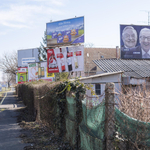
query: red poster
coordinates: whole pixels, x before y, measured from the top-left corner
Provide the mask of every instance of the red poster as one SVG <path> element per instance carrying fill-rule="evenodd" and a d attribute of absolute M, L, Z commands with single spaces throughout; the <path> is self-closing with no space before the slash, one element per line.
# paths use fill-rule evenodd
<path fill-rule="evenodd" d="M 55 73 L 59 72 L 57 59 L 56 58 L 55 54 L 54 49 L 48 49 L 47 52 L 47 63 L 48 73 Z"/>

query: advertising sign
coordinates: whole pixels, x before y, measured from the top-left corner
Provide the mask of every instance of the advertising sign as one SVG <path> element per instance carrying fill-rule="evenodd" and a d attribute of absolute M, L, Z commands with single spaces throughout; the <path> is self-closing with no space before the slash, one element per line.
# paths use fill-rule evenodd
<path fill-rule="evenodd" d="M 47 50 L 47 63 L 48 73 L 66 72 L 68 72 L 83 71 L 84 69 L 84 47 L 82 46 L 73 46 L 71 47 L 66 47 L 51 49 Z"/>
<path fill-rule="evenodd" d="M 47 70 L 47 76 L 45 77 L 55 77 L 54 74 L 55 73 L 48 73 L 48 68 Z M 46 67 L 47 67 L 47 66 L 46 65 Z"/>
<path fill-rule="evenodd" d="M 84 43 L 84 17 L 76 17 L 78 18 L 74 18 L 61 21 L 47 23 L 46 25 L 47 39 L 47 47 L 49 47 L 55 45 L 69 44 L 78 43 Z"/>
<path fill-rule="evenodd" d="M 28 63 L 37 62 L 41 61 L 39 59 L 39 52 L 38 48 L 32 48 L 34 49 L 30 49 L 18 50 L 18 67 L 28 67 Z"/>
<path fill-rule="evenodd" d="M 28 81 L 33 81 L 38 80 L 38 64 L 36 63 L 30 63 L 32 64 L 28 64 Z"/>
<path fill-rule="evenodd" d="M 120 40 L 121 58 L 124 59 L 150 59 L 150 26 L 146 25 L 142 26 L 138 25 L 120 25 Z"/>
<path fill-rule="evenodd" d="M 22 67 L 18 68 L 18 73 L 26 73 L 27 71 L 27 67 Z"/>
<path fill-rule="evenodd" d="M 18 80 L 18 84 L 22 84 L 28 81 L 28 72 L 27 67 L 21 67 L 23 68 L 18 68 L 18 73 L 17 74 Z"/>
<path fill-rule="evenodd" d="M 47 62 L 40 62 L 42 63 L 38 63 L 38 79 L 46 80 L 49 81 L 53 81 L 54 73 L 50 74 L 48 74 L 47 69 Z"/>
<path fill-rule="evenodd" d="M 35 62 L 35 57 L 30 57 L 32 58 L 22 58 L 22 64 L 23 66 L 27 66 L 29 64 L 27 63 Z"/>

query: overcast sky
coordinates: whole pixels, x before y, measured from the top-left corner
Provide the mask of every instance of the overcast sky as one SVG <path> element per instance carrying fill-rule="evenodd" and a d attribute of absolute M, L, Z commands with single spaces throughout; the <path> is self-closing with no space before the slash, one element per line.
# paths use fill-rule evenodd
<path fill-rule="evenodd" d="M 148 25 L 148 11 L 150 11 L 150 0 L 123 0 L 93 0 L 89 1 L 85 0 L 0 0 L 1 3 L 0 8 L 0 41 L 1 55 L 6 52 L 10 52 L 15 51 L 22 49 L 27 49 L 39 47 L 46 28 L 46 23 L 51 21 L 57 21 L 77 17 L 84 16 L 85 22 L 85 43 L 93 43 L 95 47 L 107 47 L 105 48 L 120 46 L 120 24 L 127 24 Z"/>

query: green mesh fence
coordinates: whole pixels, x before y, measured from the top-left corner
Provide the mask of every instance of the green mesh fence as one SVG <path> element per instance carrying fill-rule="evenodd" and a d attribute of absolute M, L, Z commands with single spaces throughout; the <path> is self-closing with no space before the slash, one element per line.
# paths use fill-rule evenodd
<path fill-rule="evenodd" d="M 104 131 L 105 123 L 105 101 L 95 106 L 91 106 L 87 107 L 86 100 L 84 100 L 82 104 L 83 118 L 79 126 L 80 140 L 81 149 L 84 150 L 101 150 L 105 149 Z M 117 108 L 115 108 L 115 119 L 116 135 L 114 135 L 114 141 L 117 137 L 118 138 L 125 143 L 128 141 L 131 143 L 138 145 L 138 147 L 145 147 L 146 149 L 150 149 L 150 123 L 143 122 L 135 119 L 128 116 L 122 112 Z M 67 97 L 67 105 L 68 113 L 66 117 L 66 132 L 67 130 L 66 136 L 69 141 L 70 141 L 71 145 L 75 145 L 76 143 L 76 124 L 75 120 L 76 114 L 76 103 L 73 97 Z"/>
<path fill-rule="evenodd" d="M 103 150 L 104 146 L 102 140 L 98 138 L 92 136 L 88 133 L 85 132 L 84 126 L 80 126 L 79 128 L 81 141 L 81 150 Z"/>
<path fill-rule="evenodd" d="M 105 111 L 104 107 L 105 109 L 104 100 L 102 103 L 96 106 L 89 108 L 83 103 L 82 105 L 83 113 L 83 119 L 80 125 L 79 129 L 80 133 L 81 145 L 81 149 L 84 150 L 103 150 L 104 148 L 104 129 Z"/>
<path fill-rule="evenodd" d="M 68 141 L 69 141 L 72 146 L 74 146 L 76 143 L 76 122 L 71 120 L 71 119 L 68 118 L 68 116 L 64 119 L 66 119 L 66 137 Z"/>
<path fill-rule="evenodd" d="M 68 117 L 73 120 L 75 120 L 76 114 L 76 102 L 73 97 L 67 97 L 69 96 L 66 97 L 67 101 L 67 105 L 68 113 Z"/>
<path fill-rule="evenodd" d="M 66 96 L 68 97 L 66 97 L 67 101 L 67 105 L 68 113 L 65 118 L 66 122 L 66 137 L 69 142 L 70 142 L 71 146 L 75 146 L 76 142 L 76 120 L 75 122 L 76 118 L 76 102 L 73 97 Z"/>
<path fill-rule="evenodd" d="M 130 117 L 125 114 L 119 110 L 120 109 L 115 108 L 115 114 L 116 126 L 116 130 L 121 137 L 122 139 L 130 141 L 133 143 L 136 143 L 137 145 L 146 146 L 146 148 L 150 149 L 150 123 L 143 122 Z"/>

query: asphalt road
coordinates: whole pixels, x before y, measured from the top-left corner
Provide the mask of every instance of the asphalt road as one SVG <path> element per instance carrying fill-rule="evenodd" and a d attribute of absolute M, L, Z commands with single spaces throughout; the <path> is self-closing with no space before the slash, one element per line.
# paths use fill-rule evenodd
<path fill-rule="evenodd" d="M 13 95 L 13 91 L 9 92 L 8 92 L 6 97 L 3 99 L 3 103 L 0 106 L 0 150 L 23 150 L 23 148 L 30 144 L 25 144 L 21 142 L 22 140 L 19 136 L 21 133 L 21 129 L 17 122 L 17 118 L 18 112 L 17 113 L 16 109 L 20 109 L 18 108 L 23 107 L 23 104 L 18 104 L 17 97 L 16 99 Z"/>

